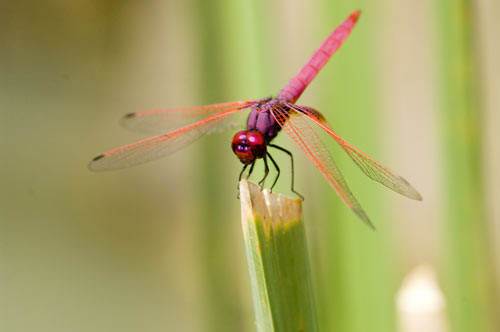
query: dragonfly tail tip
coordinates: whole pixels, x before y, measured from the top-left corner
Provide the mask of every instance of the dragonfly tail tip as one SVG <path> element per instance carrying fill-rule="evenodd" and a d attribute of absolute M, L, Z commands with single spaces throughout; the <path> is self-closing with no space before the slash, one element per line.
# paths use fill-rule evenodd
<path fill-rule="evenodd" d="M 361 13 L 361 10 L 357 9 L 359 10 L 354 11 L 350 16 L 350 17 L 354 22 L 358 22 L 357 21 Z"/>

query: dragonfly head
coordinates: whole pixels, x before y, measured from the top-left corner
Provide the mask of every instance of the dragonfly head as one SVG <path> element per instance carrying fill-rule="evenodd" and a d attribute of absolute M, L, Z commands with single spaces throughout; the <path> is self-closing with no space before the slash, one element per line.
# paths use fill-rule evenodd
<path fill-rule="evenodd" d="M 232 143 L 232 149 L 242 163 L 247 164 L 252 164 L 255 160 L 255 159 L 264 157 L 266 153 L 266 144 L 265 140 L 263 136 L 260 132 L 252 130 L 248 131 L 247 130 L 243 130 L 236 133 L 233 138 Z"/>

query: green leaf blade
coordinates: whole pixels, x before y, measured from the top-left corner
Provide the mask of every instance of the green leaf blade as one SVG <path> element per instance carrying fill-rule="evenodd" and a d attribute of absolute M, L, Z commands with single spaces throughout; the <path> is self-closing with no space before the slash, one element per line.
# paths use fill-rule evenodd
<path fill-rule="evenodd" d="M 262 193 L 257 185 L 244 180 L 240 184 L 240 188 L 242 212 L 242 225 L 250 277 L 252 294 L 258 331 L 317 331 L 316 316 L 313 301 L 312 290 L 304 225 L 302 215 L 302 208 L 300 200 L 275 195 L 266 190 Z"/>

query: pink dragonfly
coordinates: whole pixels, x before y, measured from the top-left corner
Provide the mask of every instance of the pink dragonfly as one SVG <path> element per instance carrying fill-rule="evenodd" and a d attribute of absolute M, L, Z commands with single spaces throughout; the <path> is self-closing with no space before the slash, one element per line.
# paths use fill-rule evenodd
<path fill-rule="evenodd" d="M 361 12 L 355 11 L 327 37 L 301 70 L 280 92 L 277 98 L 270 98 L 232 102 L 198 107 L 165 109 L 146 111 L 127 114 L 123 119 L 124 126 L 133 130 L 150 131 L 162 134 L 157 136 L 111 150 L 96 157 L 90 162 L 89 169 L 96 171 L 123 168 L 139 164 L 168 155 L 176 151 L 206 134 L 234 127 L 236 118 L 250 110 L 247 122 L 247 129 L 237 132 L 232 141 L 232 150 L 244 165 L 240 175 L 240 181 L 245 170 L 250 166 L 247 178 L 251 174 L 257 159 L 263 159 L 265 166 L 265 176 L 258 184 L 263 184 L 269 172 L 267 157 L 277 170 L 277 175 L 271 187 L 271 191 L 279 176 L 279 167 L 267 150 L 270 147 L 278 149 L 290 155 L 292 167 L 292 191 L 296 193 L 293 186 L 293 158 L 290 151 L 271 143 L 281 129 L 286 132 L 314 164 L 349 208 L 369 226 L 373 227 L 372 223 L 348 187 L 340 171 L 325 145 L 311 126 L 311 121 L 321 128 L 337 141 L 345 151 L 368 177 L 411 199 L 422 200 L 420 194 L 404 179 L 382 164 L 345 141 L 331 129 L 324 117 L 313 108 L 294 104 L 307 86 L 349 35 Z"/>

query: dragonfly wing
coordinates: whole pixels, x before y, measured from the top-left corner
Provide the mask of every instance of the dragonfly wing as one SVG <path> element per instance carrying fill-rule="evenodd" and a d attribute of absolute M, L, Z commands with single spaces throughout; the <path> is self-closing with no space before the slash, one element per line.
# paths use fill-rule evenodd
<path fill-rule="evenodd" d="M 283 129 L 295 142 L 309 158 L 351 210 L 370 227 L 374 227 L 370 220 L 350 190 L 337 165 L 327 148 L 313 128 L 309 124 L 306 117 L 292 109 L 287 109 L 282 106 L 278 105 L 271 109 L 273 116 Z"/>
<path fill-rule="evenodd" d="M 250 107 L 260 101 L 258 100 L 250 100 L 246 101 L 240 101 L 209 105 L 197 107 L 148 110 L 126 114 L 121 120 L 121 124 L 126 128 L 135 131 L 153 134 L 161 134 L 184 126 L 193 123 L 220 112 L 232 109 L 241 109 Z M 241 124 L 235 116 L 233 121 L 224 121 L 217 126 L 212 130 L 217 131 L 234 128 Z"/>
<path fill-rule="evenodd" d="M 237 108 L 220 112 L 204 119 L 173 131 L 124 146 L 115 149 L 104 153 L 96 157 L 90 162 L 89 167 L 92 171 L 97 171 L 124 168 L 140 164 L 166 156 L 193 142 L 197 139 L 206 134 L 225 126 L 226 121 L 231 122 L 232 117 L 240 115 L 242 108 Z"/>
<path fill-rule="evenodd" d="M 287 106 L 292 108 L 308 117 L 317 124 L 336 140 L 362 171 L 370 178 L 382 184 L 396 192 L 411 199 L 422 200 L 421 196 L 415 188 L 410 183 L 387 167 L 362 151 L 345 141 L 330 128 L 324 118 L 315 116 L 310 110 L 312 110 L 319 114 L 319 112 L 307 107 L 298 106 L 293 104 L 287 104 Z"/>

